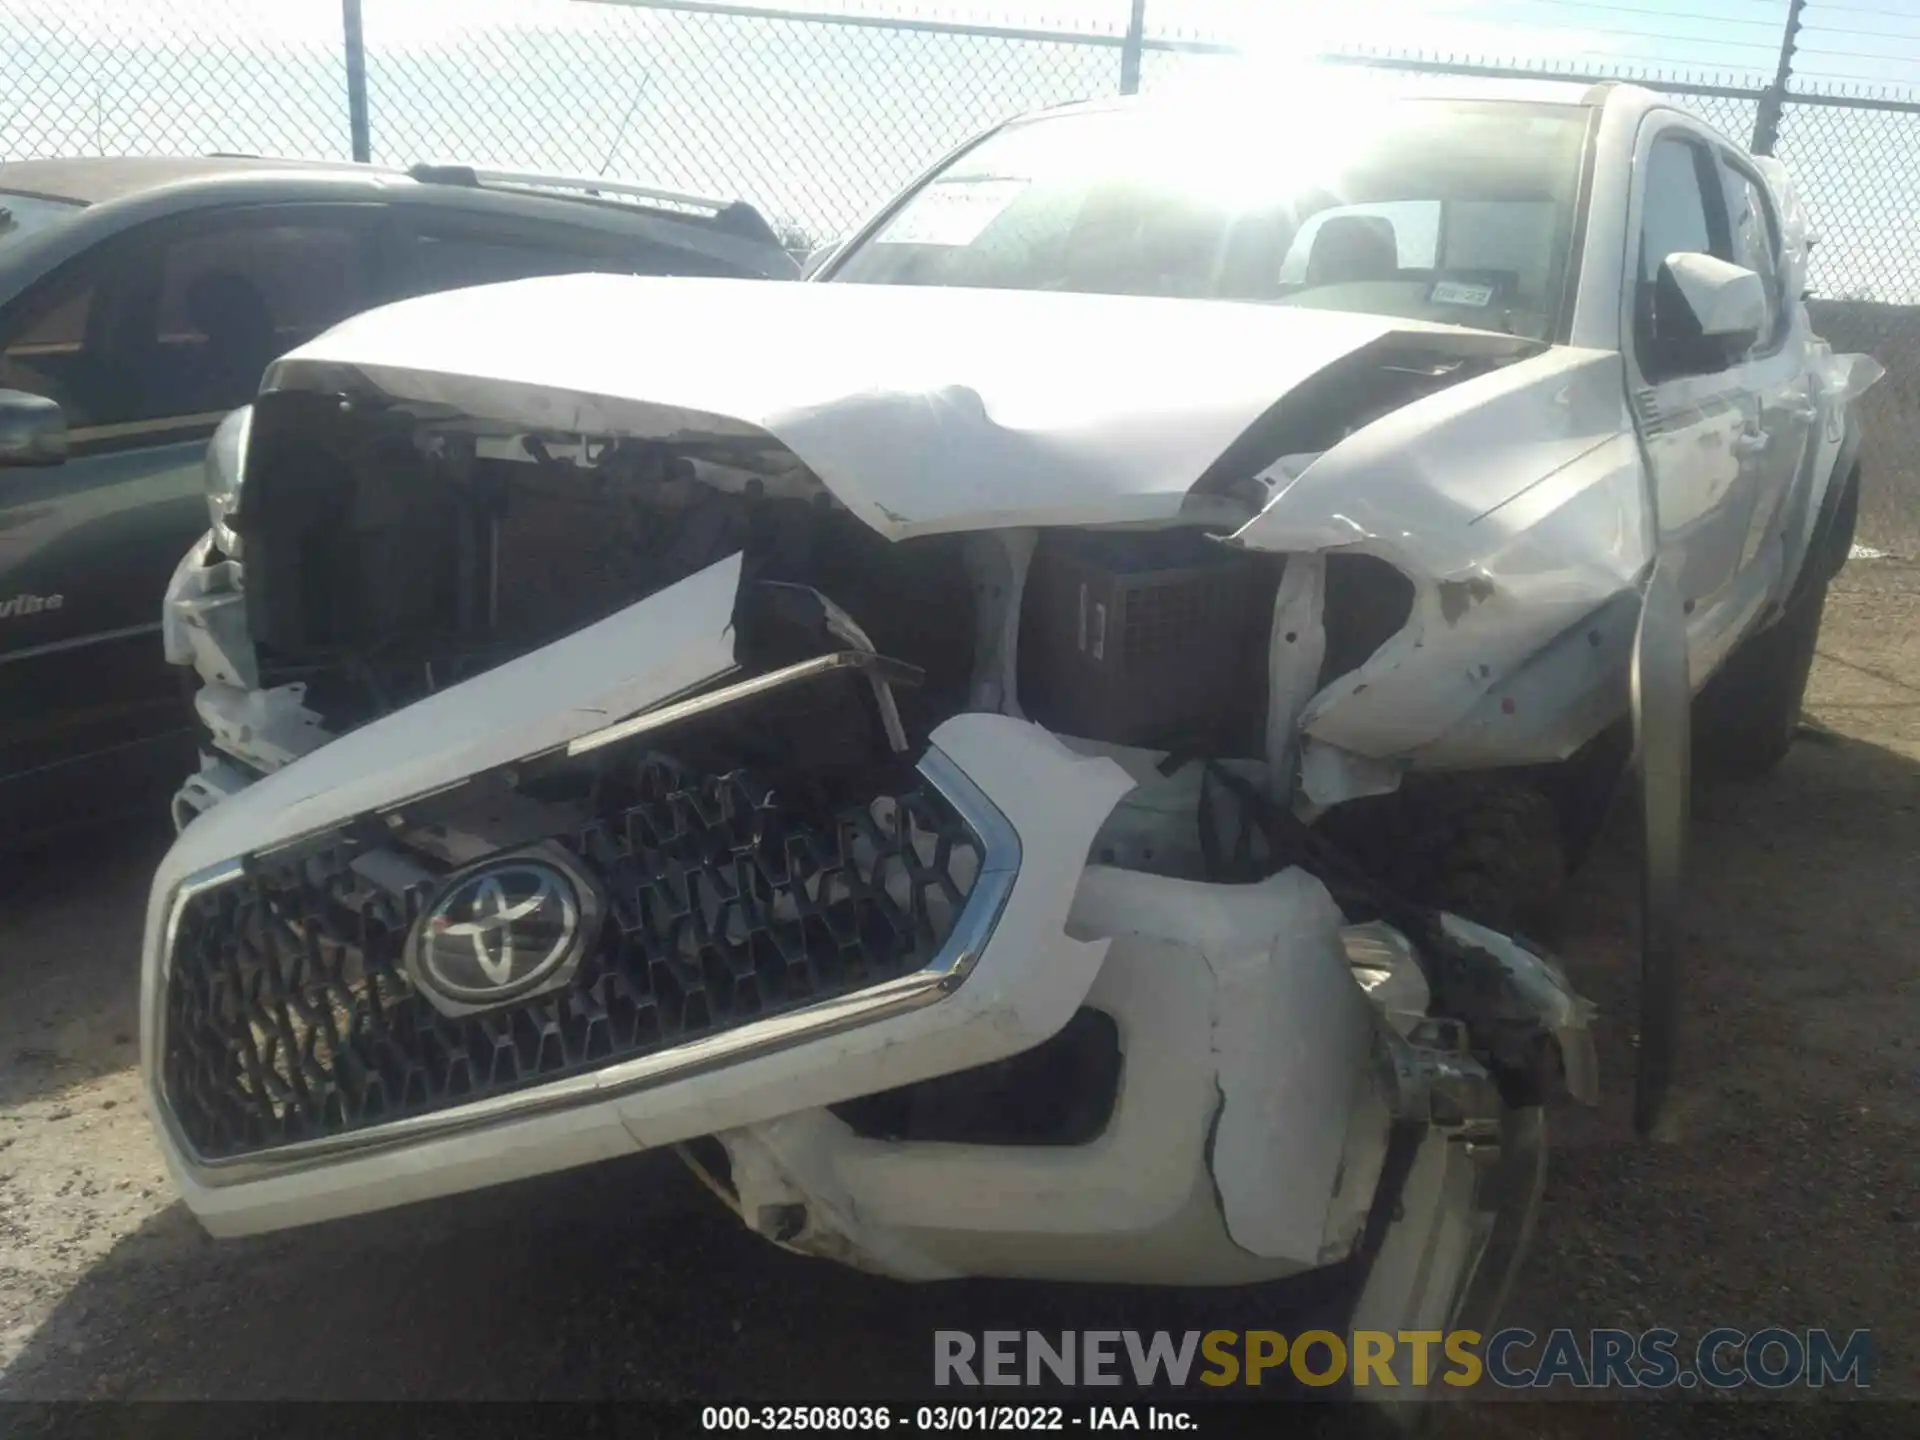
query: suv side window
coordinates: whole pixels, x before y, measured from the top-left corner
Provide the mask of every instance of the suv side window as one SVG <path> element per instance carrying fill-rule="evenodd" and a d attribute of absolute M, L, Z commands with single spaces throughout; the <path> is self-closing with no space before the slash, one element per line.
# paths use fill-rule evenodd
<path fill-rule="evenodd" d="M 438 214 L 426 211 L 411 215 L 400 268 L 399 292 L 408 296 L 538 276 L 580 273 L 740 276 L 741 268 L 696 251 L 554 223 L 470 214 Z"/>
<path fill-rule="evenodd" d="M 160 254 L 151 320 L 140 320 L 138 344 L 157 369 L 147 375 L 148 413 L 170 414 L 227 411 L 251 399 L 269 362 L 371 303 L 365 229 L 342 218 L 283 222 L 263 216 L 245 223 L 203 227 L 179 236 Z"/>
<path fill-rule="evenodd" d="M 1731 261 L 1734 257 L 1727 224 L 1725 198 L 1715 157 L 1705 146 L 1676 136 L 1657 139 L 1648 154 L 1641 210 L 1634 302 L 1634 343 L 1641 370 L 1649 381 L 1725 369 L 1730 361 L 1722 346 L 1711 342 L 1676 343 L 1672 337 L 1685 334 L 1687 317 L 1667 313 L 1677 297 L 1664 296 L 1658 282 L 1661 264 L 1672 254 L 1695 251 Z"/>
<path fill-rule="evenodd" d="M 89 389 L 89 365 L 98 350 L 89 340 L 101 285 L 91 267 L 81 271 L 69 270 L 23 297 L 0 322 L 0 388 L 25 391 L 50 398 L 62 405 L 70 425 L 93 423 L 88 417 L 91 397 L 83 398 Z"/>
<path fill-rule="evenodd" d="M 252 397 L 267 363 L 371 302 L 369 224 L 361 211 L 307 207 L 248 207 L 147 224 L 103 244 L 42 282 L 0 321 L 0 384 L 49 396 L 63 406 L 76 441 L 124 447 L 188 437 Z"/>
<path fill-rule="evenodd" d="M 531 277 L 586 272 L 630 273 L 642 268 L 613 237 L 538 223 L 473 215 L 444 215 L 416 212 L 409 227 L 400 277 L 401 293 L 415 295 Z"/>
<path fill-rule="evenodd" d="M 1764 282 L 1768 300 L 1768 323 L 1754 349 L 1763 354 L 1780 344 L 1790 308 L 1783 290 L 1783 277 L 1780 263 L 1778 226 L 1763 184 L 1731 159 L 1724 168 L 1734 262 L 1758 273 Z"/>

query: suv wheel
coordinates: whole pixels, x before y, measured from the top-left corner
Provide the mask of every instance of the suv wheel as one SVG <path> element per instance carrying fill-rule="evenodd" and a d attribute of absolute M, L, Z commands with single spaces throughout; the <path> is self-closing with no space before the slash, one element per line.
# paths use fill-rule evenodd
<path fill-rule="evenodd" d="M 1514 775 L 1464 773 L 1456 775 L 1409 776 L 1394 794 L 1356 800 L 1332 810 L 1318 822 L 1328 836 L 1381 881 L 1410 900 L 1434 906 L 1503 933 L 1549 935 L 1557 928 L 1569 868 L 1560 809 L 1544 790 Z"/>
<path fill-rule="evenodd" d="M 1828 586 L 1824 579 L 1797 596 L 1775 624 L 1748 639 L 1702 690 L 1694 705 L 1695 771 L 1711 777 L 1738 780 L 1756 779 L 1771 771 L 1785 758 L 1795 737 L 1821 625 Z"/>
<path fill-rule="evenodd" d="M 1851 472 L 1821 553 L 1808 555 L 1802 580 L 1775 623 L 1744 641 L 1703 688 L 1694 703 L 1695 773 L 1730 780 L 1756 779 L 1771 771 L 1785 758 L 1796 736 L 1831 579 L 1846 563 L 1852 544 L 1859 489 L 1859 471 Z"/>

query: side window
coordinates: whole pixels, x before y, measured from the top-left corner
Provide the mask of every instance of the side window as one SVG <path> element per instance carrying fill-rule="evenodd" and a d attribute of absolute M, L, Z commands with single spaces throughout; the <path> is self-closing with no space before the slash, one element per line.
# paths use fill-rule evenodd
<path fill-rule="evenodd" d="M 285 210 L 204 213 L 182 222 L 156 222 L 106 243 L 48 281 L 42 294 L 30 294 L 0 328 L 0 382 L 58 400 L 72 428 L 133 427 L 111 441 L 135 446 L 186 432 L 173 421 L 216 416 L 250 399 L 270 361 L 369 303 L 367 229 L 358 213 L 294 218 Z"/>
<path fill-rule="evenodd" d="M 239 295 L 241 285 L 251 291 L 264 322 L 271 324 L 276 355 L 309 339 L 369 304 L 362 235 L 358 228 L 317 224 L 258 224 L 186 236 L 166 248 L 163 256 L 156 322 L 159 343 L 199 343 L 214 338 L 230 311 L 206 303 L 210 287 Z"/>
<path fill-rule="evenodd" d="M 85 393 L 89 369 L 89 324 L 100 288 L 90 267 L 80 272 L 70 270 L 26 295 L 0 323 L 0 388 L 21 390 L 51 398 L 62 405 L 71 425 L 92 423 L 88 416 L 93 397 Z"/>
<path fill-rule="evenodd" d="M 583 237 L 536 226 L 488 227 L 481 221 L 427 217 L 415 221 L 402 270 L 402 292 L 415 295 L 537 276 L 597 271 L 624 273 L 640 268 L 618 252 L 612 243 L 596 244 Z"/>
<path fill-rule="evenodd" d="M 1677 298 L 1658 282 L 1663 261 L 1675 253 L 1704 253 L 1731 261 L 1733 256 L 1717 162 L 1707 149 L 1686 139 L 1668 138 L 1657 140 L 1649 152 L 1644 181 L 1634 301 L 1634 343 L 1642 371 L 1650 381 L 1725 368 L 1730 360 L 1719 344 L 1685 337 L 1689 319 Z"/>
<path fill-rule="evenodd" d="M 1768 298 L 1768 324 L 1756 349 L 1764 352 L 1780 342 L 1789 307 L 1783 291 L 1777 223 L 1761 182 L 1731 162 L 1725 168 L 1727 201 L 1734 261 L 1762 276 Z"/>

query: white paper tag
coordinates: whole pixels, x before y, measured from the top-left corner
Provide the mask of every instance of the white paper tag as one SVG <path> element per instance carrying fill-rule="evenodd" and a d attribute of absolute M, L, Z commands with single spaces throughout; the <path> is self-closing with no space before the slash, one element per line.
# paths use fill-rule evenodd
<path fill-rule="evenodd" d="M 1027 180 L 950 181 L 933 185 L 914 198 L 900 215 L 888 224 L 876 238 L 877 243 L 915 244 L 958 247 L 968 245 L 1028 188 Z"/>
<path fill-rule="evenodd" d="M 1433 285 L 1430 295 L 1430 303 L 1478 307 L 1484 307 L 1491 303 L 1494 295 L 1494 286 L 1456 281 L 1442 280 Z"/>

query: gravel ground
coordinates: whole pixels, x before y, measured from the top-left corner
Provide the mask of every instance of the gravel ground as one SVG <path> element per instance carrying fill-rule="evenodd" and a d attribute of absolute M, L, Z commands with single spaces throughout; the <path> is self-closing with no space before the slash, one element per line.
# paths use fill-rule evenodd
<path fill-rule="evenodd" d="M 1253 1298 L 977 1283 L 907 1288 L 783 1254 L 751 1238 L 669 1159 L 651 1156 L 263 1241 L 211 1243 L 175 1201 L 152 1145 L 133 1070 L 137 933 L 145 880 L 166 839 L 153 834 L 12 869 L 0 886 L 0 1397 L 605 1399 L 901 1396 L 926 1385 L 934 1328 L 1276 1325 Z M 1878 1340 L 1877 1392 L 1920 1398 L 1914 1298 L 1920 1291 L 1920 988 L 1915 962 L 1920 900 L 1920 568 L 1897 558 L 1855 562 L 1836 584 L 1809 705 L 1817 730 L 1766 781 L 1697 796 L 1688 1045 L 1670 1135 L 1642 1144 L 1629 1134 L 1634 880 L 1629 847 L 1615 834 L 1581 877 L 1564 951 L 1575 979 L 1598 1003 L 1607 1097 L 1600 1111 L 1563 1116 L 1537 1240 L 1510 1317 L 1533 1328 L 1670 1325 L 1692 1338 L 1714 1325 L 1873 1328 Z M 1690 1406 L 1738 1416 L 1739 1433 L 1913 1433 L 1912 1418 L 1858 1405 Z M 1507 1406 L 1460 1433 L 1647 1434 L 1650 1413 L 1560 1406 L 1547 1415 Z"/>

